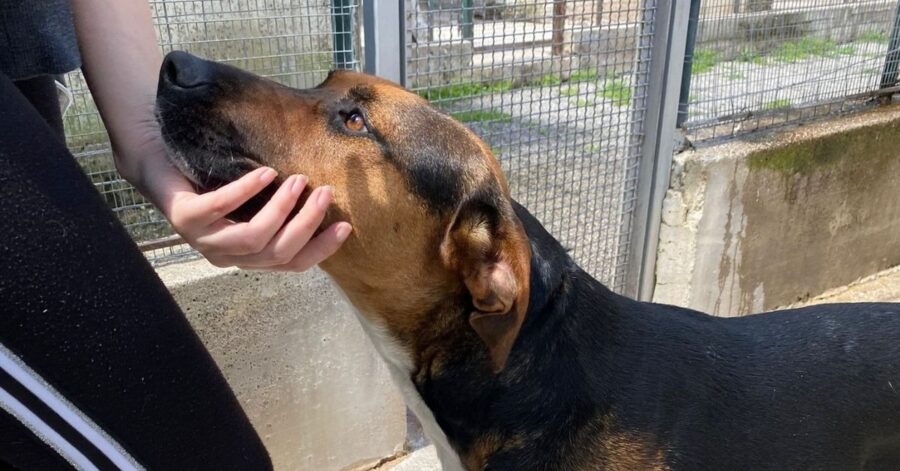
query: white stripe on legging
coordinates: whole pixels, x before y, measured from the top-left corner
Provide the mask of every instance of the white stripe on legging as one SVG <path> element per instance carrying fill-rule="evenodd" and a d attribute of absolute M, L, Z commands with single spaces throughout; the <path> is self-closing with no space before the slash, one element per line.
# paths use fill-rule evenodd
<path fill-rule="evenodd" d="M 18 420 L 55 451 L 78 470 L 93 471 L 98 471 L 97 467 L 77 449 L 14 397 L 0 387 L 0 407 Z"/>
<path fill-rule="evenodd" d="M 0 368 L 10 375 L 51 409 L 83 436 L 122 470 L 130 471 L 143 469 L 125 450 L 101 429 L 32 370 L 18 357 L 0 343 Z"/>

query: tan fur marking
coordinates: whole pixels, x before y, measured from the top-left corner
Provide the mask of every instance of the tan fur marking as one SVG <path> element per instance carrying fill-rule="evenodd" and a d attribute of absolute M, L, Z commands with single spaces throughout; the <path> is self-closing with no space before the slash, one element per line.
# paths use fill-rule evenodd
<path fill-rule="evenodd" d="M 652 435 L 644 432 L 623 430 L 617 426 L 615 419 L 611 416 L 604 416 L 596 421 L 594 426 L 588 428 L 597 433 L 585 438 L 585 444 L 575 446 L 584 451 L 578 458 L 579 466 L 574 469 L 583 470 L 590 470 L 601 469 L 609 471 L 670 471 L 665 461 L 665 450 Z"/>
<path fill-rule="evenodd" d="M 369 324 L 384 332 L 392 351 L 386 358 L 394 356 L 403 380 L 437 376 L 454 353 L 447 345 L 484 348 L 468 319 L 458 311 L 469 293 L 480 298 L 482 309 L 501 310 L 514 325 L 500 325 L 493 331 L 504 363 L 523 321 L 529 297 L 530 246 L 520 222 L 511 214 L 507 181 L 489 148 L 475 134 L 446 115 L 435 119 L 451 128 L 454 138 L 437 143 L 442 157 L 455 160 L 463 170 L 459 183 L 463 197 L 486 185 L 499 185 L 503 219 L 499 230 L 477 220 L 465 230 L 464 253 L 458 246 L 441 253 L 452 214 L 436 211 L 412 191 L 400 163 L 386 155 L 376 139 L 335 131 L 323 112 L 357 86 L 369 89 L 373 98 L 366 103 L 367 123 L 378 131 L 380 140 L 395 143 L 407 141 L 416 128 L 407 120 L 407 110 L 429 106 L 426 100 L 388 81 L 348 71 L 335 72 L 313 93 L 302 93 L 268 81 L 255 81 L 219 104 L 218 111 L 239 128 L 264 165 L 273 166 L 281 175 L 300 174 L 308 176 L 310 189 L 330 184 L 334 189 L 334 201 L 321 228 L 343 220 L 353 225 L 353 232 L 338 252 L 321 264 Z M 492 453 L 519 442 L 485 437 L 472 453 L 469 469 L 478 469 Z M 482 265 L 469 264 L 467 274 L 460 271 L 469 257 Z M 478 292 L 485 285 L 494 291 Z M 444 454 L 454 454 L 449 444 Z M 475 288 L 468 292 L 467 279 Z"/>
<path fill-rule="evenodd" d="M 505 440 L 498 432 L 488 432 L 475 440 L 474 444 L 463 457 L 463 463 L 468 471 L 480 471 L 485 467 L 489 458 L 499 452 L 523 447 L 524 441 L 522 436 L 517 434 Z"/>

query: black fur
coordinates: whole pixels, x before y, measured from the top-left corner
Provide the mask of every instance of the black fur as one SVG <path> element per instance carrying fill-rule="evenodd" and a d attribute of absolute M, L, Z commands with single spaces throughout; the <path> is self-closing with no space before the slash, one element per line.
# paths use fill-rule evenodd
<path fill-rule="evenodd" d="M 516 212 L 527 230 L 533 249 L 530 309 L 506 370 L 495 376 L 484 367 L 483 351 L 460 346 L 459 355 L 436 376 L 418 383 L 418 388 L 452 443 L 465 453 L 484 434 L 529 437 L 521 447 L 495 454 L 488 462 L 486 470 L 572 469 L 565 466 L 609 432 L 602 417 L 611 417 L 616 430 L 646 440 L 645 446 L 659 450 L 671 470 L 813 470 L 900 469 L 900 326 L 900 304 L 834 304 L 735 318 L 717 318 L 683 308 L 634 301 L 613 293 L 580 269 L 559 245 L 523 207 L 516 205 Z"/>
<path fill-rule="evenodd" d="M 481 150 L 471 143 L 462 126 L 430 107 L 417 106 L 404 111 L 402 124 L 395 134 L 403 137 L 387 144 L 388 154 L 406 176 L 411 191 L 424 200 L 431 210 L 441 213 L 445 213 L 455 210 L 464 193 L 463 176 L 468 163 L 464 159 L 468 157 L 477 158 L 481 157 Z"/>
<path fill-rule="evenodd" d="M 615 294 L 580 269 L 528 211 L 514 203 L 515 212 L 526 230 L 532 249 L 529 311 L 505 369 L 496 375 L 489 370 L 484 346 L 466 326 L 444 341 L 451 354 L 432 375 L 427 360 L 413 376 L 419 391 L 453 445 L 464 455 L 487 437 L 497 436 L 501 449 L 490 456 L 485 469 L 493 471 L 596 469 L 605 457 L 589 456 L 590 451 L 610 452 L 600 445 L 618 433 L 637 443 L 671 470 L 900 470 L 900 304 L 835 304 L 736 318 L 717 318 L 678 307 L 637 302 Z M 199 184 L 208 188 L 236 179 L 267 153 L 266 142 L 245 142 L 240 133 L 213 113 L 210 103 L 260 79 L 238 69 L 177 55 L 185 72 L 164 66 L 159 90 L 160 118 L 168 144 L 183 151 Z M 472 189 L 464 188 L 468 158 L 481 155 L 481 150 L 461 125 L 427 106 L 406 108 L 392 142 L 376 129 L 369 129 L 391 162 L 406 175 L 410 189 L 440 214 L 453 210 Z M 316 101 L 319 112 L 336 113 L 353 104 L 364 111 L 373 91 L 361 87 L 342 97 L 318 88 L 295 92 Z M 472 308 L 461 302 L 455 319 L 459 325 Z M 627 447 L 621 453 L 640 453 Z"/>

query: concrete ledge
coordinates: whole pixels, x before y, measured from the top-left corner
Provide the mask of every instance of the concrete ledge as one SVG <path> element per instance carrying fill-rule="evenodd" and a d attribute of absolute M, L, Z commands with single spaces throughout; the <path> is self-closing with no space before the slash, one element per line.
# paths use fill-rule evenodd
<path fill-rule="evenodd" d="M 795 303 L 900 263 L 900 106 L 895 105 L 850 117 L 840 118 L 781 133 L 764 133 L 720 145 L 689 151 L 676 156 L 671 185 L 664 203 L 654 300 L 693 308 L 720 315 L 741 315 Z"/>
<path fill-rule="evenodd" d="M 300 471 L 321 471 L 346 469 L 377 461 L 402 449 L 405 439 L 405 407 L 389 378 L 385 367 L 362 330 L 350 307 L 323 273 L 287 274 L 245 272 L 234 269 L 217 269 L 203 260 L 160 268 L 159 272 L 224 374 L 269 451 L 277 470 Z"/>

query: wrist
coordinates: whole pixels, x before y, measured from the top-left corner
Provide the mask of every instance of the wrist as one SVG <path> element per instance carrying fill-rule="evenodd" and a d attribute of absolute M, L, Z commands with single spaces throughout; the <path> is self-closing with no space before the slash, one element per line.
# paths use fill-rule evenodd
<path fill-rule="evenodd" d="M 127 132 L 118 133 L 110 132 L 110 137 L 116 168 L 120 175 L 137 188 L 143 192 L 143 182 L 146 178 L 148 164 L 152 166 L 153 161 L 166 161 L 165 146 L 158 126 L 155 122 L 151 124 L 147 123 L 129 127 Z"/>

